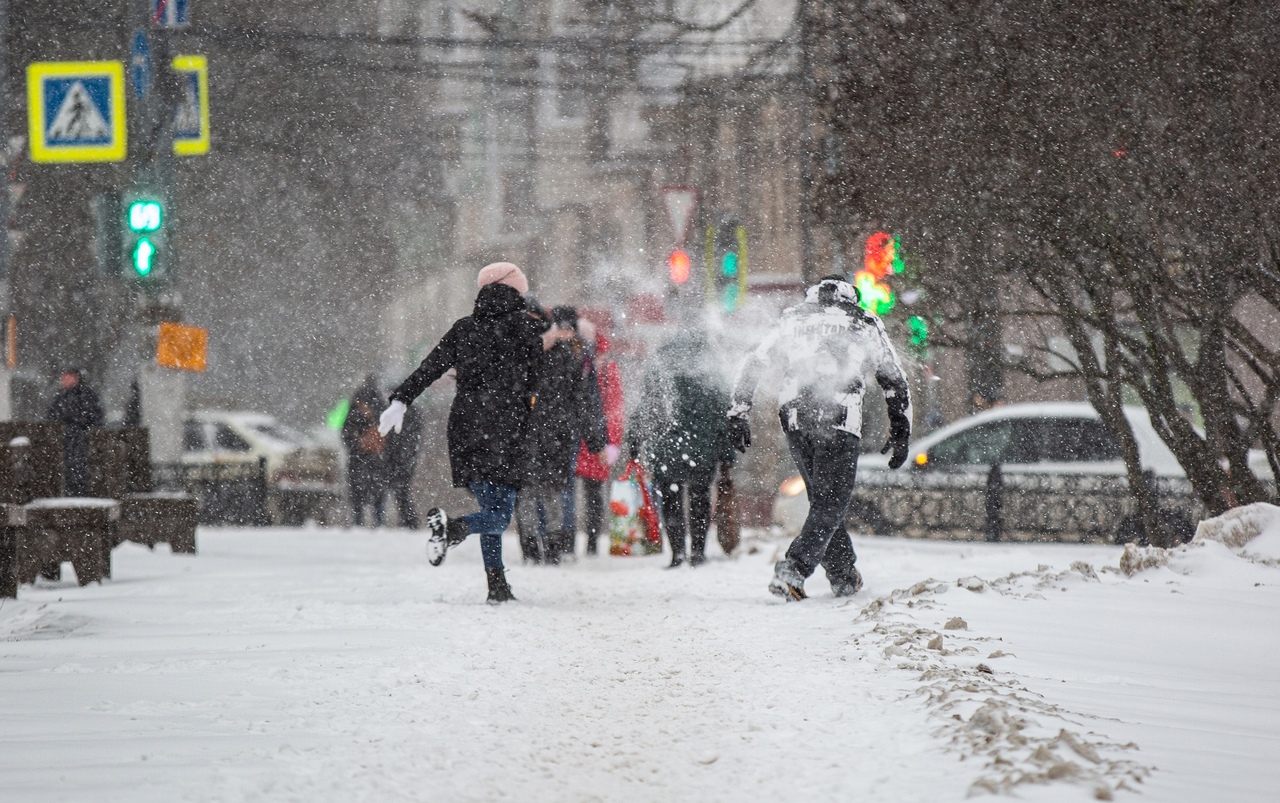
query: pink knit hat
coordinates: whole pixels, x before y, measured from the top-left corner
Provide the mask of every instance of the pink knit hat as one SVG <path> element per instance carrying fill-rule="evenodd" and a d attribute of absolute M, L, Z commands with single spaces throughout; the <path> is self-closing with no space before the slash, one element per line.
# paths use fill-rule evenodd
<path fill-rule="evenodd" d="M 478 273 L 478 286 L 482 287 L 492 284 L 504 284 L 517 290 L 522 296 L 527 293 L 529 287 L 527 278 L 520 268 L 513 263 L 505 262 L 496 262 L 486 266 Z"/>

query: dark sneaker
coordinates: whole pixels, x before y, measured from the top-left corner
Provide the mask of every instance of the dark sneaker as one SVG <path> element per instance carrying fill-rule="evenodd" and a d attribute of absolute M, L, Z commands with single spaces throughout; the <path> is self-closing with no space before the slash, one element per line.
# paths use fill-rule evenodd
<path fill-rule="evenodd" d="M 831 581 L 833 596 L 838 597 L 848 597 L 854 595 L 863 588 L 863 579 L 859 571 L 854 567 L 849 578 L 836 580 Z"/>
<path fill-rule="evenodd" d="M 706 563 L 707 559 L 705 555 L 695 554 L 690 556 L 689 562 L 690 566 L 696 568 Z"/>
<path fill-rule="evenodd" d="M 426 515 L 424 520 L 428 531 L 428 535 L 426 543 L 426 551 L 428 562 L 433 566 L 437 566 L 442 563 L 446 555 L 448 547 L 447 530 L 449 522 L 447 514 L 439 508 L 432 508 Z"/>

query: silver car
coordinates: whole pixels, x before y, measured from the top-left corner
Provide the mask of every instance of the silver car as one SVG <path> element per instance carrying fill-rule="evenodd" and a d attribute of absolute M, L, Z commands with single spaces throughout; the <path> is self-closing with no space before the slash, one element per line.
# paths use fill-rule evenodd
<path fill-rule="evenodd" d="M 1141 534 L 1140 520 L 1128 484 L 1119 444 L 1088 403 L 1043 403 L 1000 406 L 953 423 L 913 442 L 908 465 L 897 471 L 888 470 L 887 458 L 873 454 L 860 459 L 857 487 L 850 509 L 850 524 L 863 532 L 943 539 L 1094 541 L 1126 542 Z M 1189 539 L 1204 512 L 1182 468 L 1155 431 L 1144 408 L 1129 407 L 1124 411 L 1135 433 L 1144 470 L 1157 491 L 1163 522 L 1178 539 Z M 802 478 L 794 475 L 783 482 L 775 499 L 774 522 L 797 532 L 809 510 Z"/>
<path fill-rule="evenodd" d="M 266 492 L 266 513 L 272 524 L 298 525 L 310 518 L 324 524 L 331 519 L 336 504 L 341 496 L 341 467 L 337 450 L 316 443 L 310 438 L 282 424 L 271 416 L 252 412 L 203 410 L 190 413 L 185 421 L 183 462 L 185 466 L 214 468 L 231 464 L 263 464 L 265 468 Z"/>

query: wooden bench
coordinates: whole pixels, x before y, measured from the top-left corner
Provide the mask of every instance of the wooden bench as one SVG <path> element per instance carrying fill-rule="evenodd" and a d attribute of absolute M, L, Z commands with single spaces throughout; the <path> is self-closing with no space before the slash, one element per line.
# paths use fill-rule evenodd
<path fill-rule="evenodd" d="M 35 581 L 37 576 L 59 579 L 63 562 L 72 562 L 80 586 L 110 577 L 110 551 L 115 541 L 121 506 L 116 500 L 104 498 L 69 498 L 63 496 L 63 434 L 61 424 L 50 422 L 0 422 L 0 503 L 6 507 L 5 550 L 0 550 L 0 558 L 13 557 L 9 565 L 0 567 L 0 586 L 16 595 L 16 585 Z M 10 511 L 14 507 L 22 508 L 20 513 Z"/>
<path fill-rule="evenodd" d="M 117 499 L 121 503 L 120 518 L 116 532 L 117 543 L 127 540 L 153 548 L 160 543 L 168 543 L 173 553 L 196 553 L 196 528 L 199 506 L 195 497 L 187 492 L 154 491 L 148 431 L 144 428 L 91 429 L 89 443 L 90 490 L 94 497 Z"/>

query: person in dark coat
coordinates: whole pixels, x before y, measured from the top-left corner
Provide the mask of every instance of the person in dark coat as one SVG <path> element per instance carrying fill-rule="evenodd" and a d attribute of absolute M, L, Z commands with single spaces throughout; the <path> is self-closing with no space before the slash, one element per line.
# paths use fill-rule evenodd
<path fill-rule="evenodd" d="M 373 524 L 380 527 L 384 523 L 386 468 L 385 454 L 386 441 L 378 431 L 378 421 L 384 407 L 375 376 L 369 375 L 351 398 L 349 410 L 341 431 L 342 440 L 347 450 L 347 470 L 349 485 L 349 498 L 356 526 L 363 526 L 365 506 L 371 505 L 373 509 Z"/>
<path fill-rule="evenodd" d="M 544 353 L 536 404 L 530 416 L 525 445 L 525 474 L 517 499 L 517 515 L 526 559 L 558 565 L 562 556 L 573 553 L 573 531 L 565 527 L 564 497 L 572 482 L 574 462 L 580 442 L 585 440 L 591 452 L 601 452 L 605 446 L 605 427 L 596 378 L 575 331 L 576 314 L 571 308 L 556 307 L 543 338 Z M 543 520 L 546 524 L 545 537 L 539 537 Z"/>
<path fill-rule="evenodd" d="M 396 502 L 401 525 L 410 529 L 419 529 L 420 523 L 412 497 L 412 482 L 417 464 L 423 431 L 423 418 L 417 407 L 406 408 L 402 429 L 387 436 L 386 459 L 386 472 L 387 485 Z"/>
<path fill-rule="evenodd" d="M 479 533 L 491 604 L 514 599 L 503 568 L 501 536 L 513 516 L 516 494 L 524 473 L 523 445 L 526 423 L 534 402 L 542 356 L 541 332 L 528 314 L 524 297 L 529 285 L 521 269 L 510 263 L 494 263 L 479 271 L 479 289 L 472 315 L 459 319 L 410 376 L 390 396 L 391 403 L 381 419 L 380 432 L 387 433 L 401 429 L 407 406 L 430 385 L 452 369 L 456 374 L 456 394 L 448 417 L 447 436 L 453 485 L 470 489 L 481 510 L 453 519 L 438 507 L 426 514 L 428 562 L 440 565 L 449 547 L 459 543 L 472 533 Z"/>
<path fill-rule="evenodd" d="M 705 562 L 706 541 L 711 519 L 711 487 L 717 468 L 728 470 L 734 459 L 724 414 L 730 403 L 727 385 L 711 353 L 706 334 L 696 329 L 682 333 L 657 351 L 644 379 L 643 400 L 628 426 L 631 458 L 642 456 L 649 467 L 660 500 L 663 522 L 672 551 L 671 569 L 685 562 L 687 534 L 690 542 L 689 563 L 695 567 Z"/>
<path fill-rule="evenodd" d="M 588 348 L 599 390 L 606 427 L 606 447 L 603 455 L 591 452 L 585 441 L 581 445 L 575 470 L 576 475 L 581 478 L 585 512 L 586 553 L 593 556 L 597 554 L 599 537 L 606 532 L 606 519 L 607 485 L 614 465 L 620 456 L 625 424 L 625 407 L 619 365 L 608 356 L 610 342 L 603 332 L 597 332 L 590 320 L 581 320 L 578 327 L 579 337 Z"/>
<path fill-rule="evenodd" d="M 104 425 L 104 414 L 98 394 L 85 382 L 82 371 L 77 368 L 68 368 L 60 374 L 60 389 L 55 395 L 46 413 L 45 419 L 63 424 L 64 446 L 64 475 L 65 491 L 68 496 L 87 496 L 89 492 L 89 430 Z"/>

